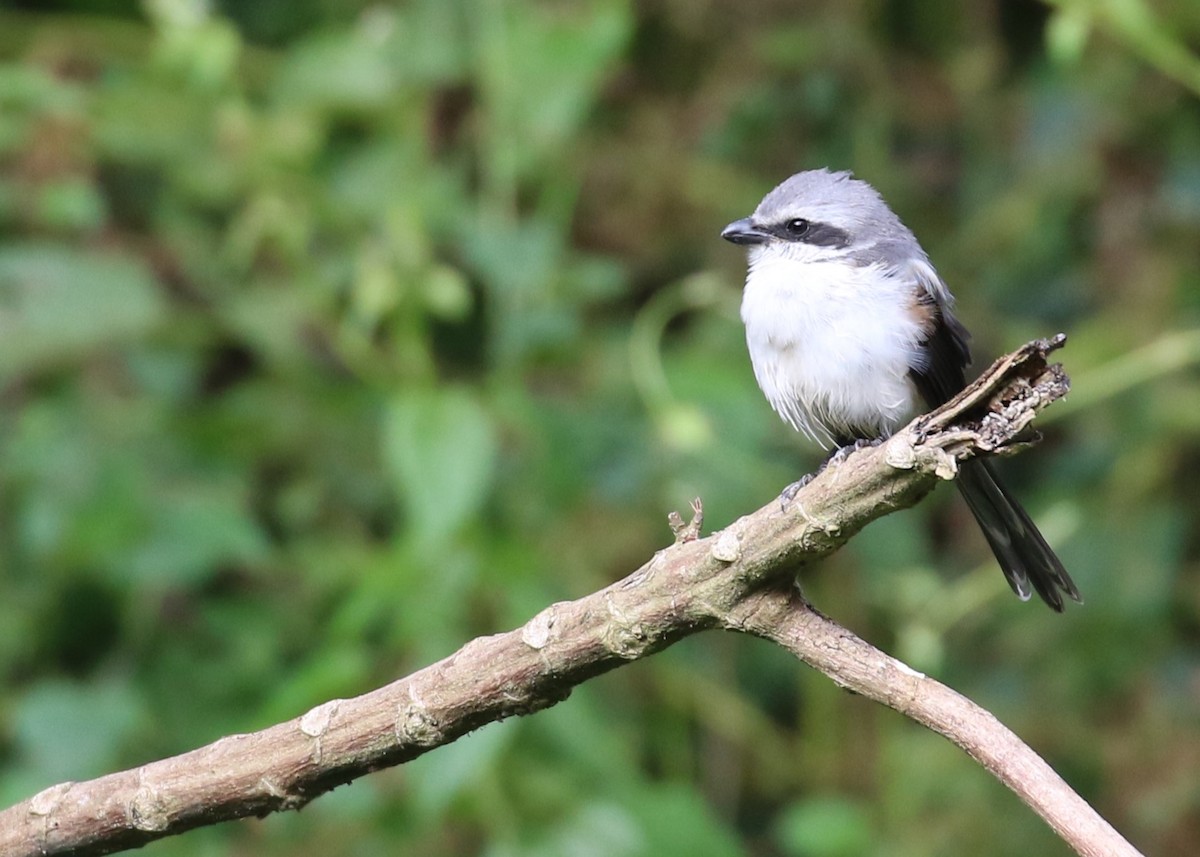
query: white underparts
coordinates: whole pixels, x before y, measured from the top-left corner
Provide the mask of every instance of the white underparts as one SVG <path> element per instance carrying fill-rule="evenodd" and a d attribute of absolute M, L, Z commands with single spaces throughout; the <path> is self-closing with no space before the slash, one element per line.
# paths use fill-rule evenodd
<path fill-rule="evenodd" d="M 793 245 L 752 247 L 750 263 L 741 309 L 755 377 L 773 408 L 786 422 L 828 448 L 837 436 L 876 437 L 889 435 L 913 410 L 917 394 L 908 377 L 910 367 L 921 366 L 923 331 L 911 308 L 921 286 L 911 273 L 879 264 L 859 266 L 832 250 Z"/>

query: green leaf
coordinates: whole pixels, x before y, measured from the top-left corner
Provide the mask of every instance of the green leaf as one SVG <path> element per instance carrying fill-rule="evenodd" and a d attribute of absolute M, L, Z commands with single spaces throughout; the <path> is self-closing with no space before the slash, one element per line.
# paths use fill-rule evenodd
<path fill-rule="evenodd" d="M 1052 16 L 1046 30 L 1047 53 L 1057 62 L 1069 66 L 1077 65 L 1081 59 L 1093 26 L 1092 10 L 1082 5 L 1077 4 L 1060 7 Z"/>
<path fill-rule="evenodd" d="M 394 399 L 387 409 L 383 430 L 384 454 L 413 529 L 422 541 L 437 541 L 449 535 L 479 510 L 488 492 L 497 456 L 497 443 L 490 418 L 470 392 L 461 388 L 404 392 Z"/>
<path fill-rule="evenodd" d="M 690 857 L 695 854 L 710 857 L 736 857 L 745 853 L 733 833 L 714 817 L 712 811 L 693 789 L 685 786 L 662 785 L 642 791 L 629 808 L 639 820 L 648 846 L 642 853 L 659 857 Z"/>
<path fill-rule="evenodd" d="M 628 808 L 609 801 L 597 801 L 586 804 L 551 831 L 545 842 L 527 852 L 532 857 L 642 857 L 646 855 L 664 853 L 657 850 L 648 848 L 637 822 Z"/>
<path fill-rule="evenodd" d="M 163 318 L 163 307 L 150 272 L 139 262 L 123 256 L 90 252 L 53 244 L 0 245 L 0 375 L 27 369 L 43 362 L 70 356 L 89 348 L 135 338 L 152 329 Z"/>
<path fill-rule="evenodd" d="M 400 80 L 397 70 L 386 53 L 387 43 L 373 36 L 365 30 L 328 31 L 309 39 L 289 52 L 276 84 L 277 99 L 291 106 L 306 106 L 364 110 L 381 105 L 393 94 Z"/>
<path fill-rule="evenodd" d="M 521 725 L 517 720 L 492 724 L 413 761 L 407 771 L 411 778 L 412 798 L 417 809 L 431 819 L 443 814 L 456 798 L 465 793 L 479 790 L 490 772 L 498 768 L 502 755 L 514 740 Z"/>
<path fill-rule="evenodd" d="M 813 798 L 796 803 L 786 811 L 778 826 L 778 838 L 785 852 L 796 857 L 842 857 L 846 855 L 858 855 L 870 852 L 873 839 L 869 817 L 859 805 L 844 798 L 831 796 Z"/>
<path fill-rule="evenodd" d="M 140 580 L 151 581 L 157 584 L 186 585 L 209 578 L 224 564 L 237 562 L 248 563 L 261 559 L 266 553 L 265 539 L 251 516 L 244 491 L 237 484 L 192 483 L 176 486 L 163 486 L 160 490 L 146 537 L 133 552 L 126 573 Z"/>
<path fill-rule="evenodd" d="M 40 192 L 37 204 L 39 220 L 51 229 L 79 231 L 99 229 L 106 219 L 105 202 L 94 185 L 76 178 L 46 183 Z"/>
<path fill-rule="evenodd" d="M 14 740 L 21 757 L 47 784 L 67 780 L 79 780 L 102 773 L 119 762 L 121 743 L 134 731 L 138 717 L 138 707 L 124 683 L 85 685 L 49 679 L 35 687 L 16 703 L 13 720 Z"/>

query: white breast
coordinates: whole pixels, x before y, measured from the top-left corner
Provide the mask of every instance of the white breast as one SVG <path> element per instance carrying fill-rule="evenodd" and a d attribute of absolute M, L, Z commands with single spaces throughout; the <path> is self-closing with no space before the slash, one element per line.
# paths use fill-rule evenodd
<path fill-rule="evenodd" d="M 750 267 L 741 308 L 755 377 L 772 406 L 787 423 L 830 448 L 836 436 L 873 437 L 888 435 L 912 412 L 916 393 L 908 377 L 909 368 L 920 361 L 921 328 L 910 312 L 917 284 L 878 265 L 859 267 L 843 261 L 802 260 L 756 247 L 750 253 Z"/>

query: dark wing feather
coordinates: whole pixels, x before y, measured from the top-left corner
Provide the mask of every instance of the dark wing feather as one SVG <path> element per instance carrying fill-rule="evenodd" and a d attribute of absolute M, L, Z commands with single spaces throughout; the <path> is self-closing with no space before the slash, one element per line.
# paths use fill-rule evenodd
<path fill-rule="evenodd" d="M 1026 512 L 1000 481 L 990 461 L 974 459 L 963 463 L 957 484 L 1014 592 L 1025 601 L 1034 590 L 1054 611 L 1063 611 L 1063 592 L 1077 602 L 1082 601 L 1077 588 Z M 932 291 L 924 290 L 916 309 L 927 314 L 932 311 L 929 336 L 922 344 L 924 360 L 910 371 L 910 376 L 920 395 L 930 407 L 941 406 L 965 387 L 964 371 L 970 360 L 968 332 Z"/>
<path fill-rule="evenodd" d="M 930 315 L 930 329 L 928 337 L 921 345 L 924 358 L 923 365 L 912 369 L 910 375 L 919 394 L 932 409 L 945 403 L 965 387 L 965 367 L 971 363 L 969 344 L 970 334 L 947 308 L 941 305 L 932 294 L 922 291 L 916 312 Z"/>

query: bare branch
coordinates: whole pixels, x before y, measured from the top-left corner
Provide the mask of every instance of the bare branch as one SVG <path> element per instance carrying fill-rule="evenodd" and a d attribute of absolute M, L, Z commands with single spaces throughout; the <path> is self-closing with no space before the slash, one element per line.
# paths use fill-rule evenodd
<path fill-rule="evenodd" d="M 487 723 L 551 706 L 588 678 L 647 655 L 699 630 L 724 627 L 774 640 L 839 683 L 893 707 L 949 737 L 1009 785 L 1082 854 L 1137 854 L 1030 750 L 988 714 L 936 682 L 913 672 L 809 608 L 790 584 L 799 567 L 831 554 L 871 520 L 916 502 L 941 479 L 953 478 L 959 461 L 976 454 L 1004 453 L 1016 444 L 1038 410 L 1066 393 L 1067 382 L 1059 367 L 1046 365 L 1046 354 L 1063 343 L 1061 338 L 1033 343 L 994 364 L 979 381 L 938 411 L 918 420 L 880 446 L 856 452 L 806 485 L 784 511 L 776 501 L 706 538 L 698 539 L 699 522 L 672 521 L 678 539 L 627 578 L 580 600 L 551 605 L 517 630 L 472 641 L 450 657 L 389 685 L 356 698 L 326 702 L 298 718 L 252 734 L 230 736 L 192 752 L 86 782 L 58 784 L 0 813 L 0 852 L 6 855 L 105 854 L 220 821 L 300 807 L 324 792 L 374 770 L 407 761 Z"/>
<path fill-rule="evenodd" d="M 758 592 L 746 598 L 732 611 L 730 628 L 775 641 L 801 660 L 832 678 L 840 686 L 884 704 L 942 734 L 968 753 L 1037 812 L 1078 853 L 1087 857 L 1139 857 L 1139 852 L 1123 838 L 1036 753 L 990 713 L 953 690 L 886 655 L 805 603 L 795 587 Z"/>

